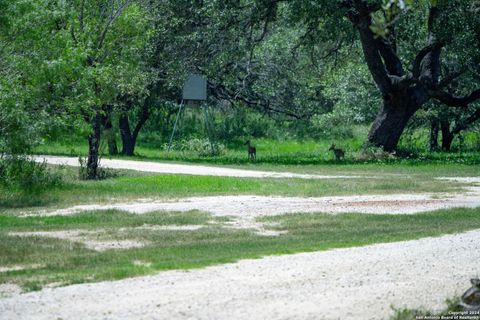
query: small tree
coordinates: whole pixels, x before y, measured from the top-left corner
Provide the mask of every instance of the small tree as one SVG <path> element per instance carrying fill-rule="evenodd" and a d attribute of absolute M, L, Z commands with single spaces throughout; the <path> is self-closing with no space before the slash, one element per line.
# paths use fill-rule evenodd
<path fill-rule="evenodd" d="M 86 84 L 83 88 L 88 100 L 83 102 L 79 109 L 85 121 L 91 125 L 91 132 L 88 137 L 87 179 L 95 179 L 97 175 L 102 124 L 108 122 L 110 108 L 118 95 L 147 95 L 147 87 L 151 80 L 150 72 L 143 63 L 143 53 L 147 46 L 152 33 L 149 30 L 149 20 L 144 17 L 149 14 L 135 0 L 117 0 L 113 1 L 99 0 L 82 0 L 76 2 L 68 8 L 71 39 L 69 43 L 72 49 L 83 62 L 80 81 Z"/>

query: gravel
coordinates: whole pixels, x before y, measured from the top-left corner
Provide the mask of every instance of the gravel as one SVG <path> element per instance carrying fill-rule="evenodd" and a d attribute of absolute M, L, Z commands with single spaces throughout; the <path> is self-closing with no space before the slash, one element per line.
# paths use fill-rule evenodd
<path fill-rule="evenodd" d="M 75 285 L 18 295 L 10 298 L 0 299 L 0 319 L 207 319 L 386 319 L 393 313 L 392 308 L 423 308 L 435 311 L 444 308 L 446 299 L 462 293 L 468 286 L 468 279 L 478 276 L 480 264 L 480 229 L 466 233 L 416 240 L 318 252 L 266 257 L 258 260 L 245 260 L 235 263 L 188 271 L 167 271 L 155 275 L 117 281 Z"/>
<path fill-rule="evenodd" d="M 27 237 L 41 237 L 54 238 L 77 242 L 84 244 L 86 248 L 98 251 L 102 251 L 114 249 L 122 249 L 141 248 L 149 243 L 131 240 L 102 239 L 102 237 L 105 233 L 105 230 L 100 229 L 96 230 L 85 230 L 77 229 L 75 230 L 42 231 L 20 232 L 10 232 L 8 236 Z"/>
<path fill-rule="evenodd" d="M 308 198 L 294 197 L 244 195 L 195 197 L 167 200 L 142 199 L 138 201 L 121 203 L 79 205 L 67 208 L 51 211 L 46 210 L 33 212 L 23 212 L 21 216 L 33 216 L 40 215 L 45 216 L 70 215 L 88 211 L 116 209 L 136 214 L 143 214 L 158 211 L 175 211 L 184 212 L 195 210 L 207 212 L 215 216 L 229 216 L 233 218 L 231 227 L 256 230 L 259 234 L 270 235 L 275 235 L 266 230 L 261 223 L 256 222 L 256 218 L 264 216 L 270 216 L 294 213 L 325 213 L 334 214 L 347 212 L 369 214 L 412 214 L 450 208 L 466 207 L 471 208 L 480 207 L 480 186 L 469 186 L 467 192 L 457 193 L 428 194 L 362 195 Z"/>
<path fill-rule="evenodd" d="M 468 286 L 468 279 L 479 276 L 480 262 L 480 230 L 465 233 L 432 238 L 318 252 L 276 256 L 187 271 L 169 271 L 150 276 L 107 282 L 74 285 L 60 288 L 47 288 L 40 291 L 0 299 L 0 319 L 258 319 L 385 319 L 393 314 L 392 306 L 398 308 L 422 308 L 435 311 L 445 307 L 445 300 L 461 294 Z M 200 210 L 216 215 L 235 217 L 232 226 L 263 229 L 262 225 L 255 226 L 255 218 L 259 216 L 299 212 L 343 212 L 405 214 L 455 207 L 480 207 L 480 186 L 470 186 L 468 192 L 439 195 L 430 194 L 307 198 L 249 196 L 197 197 L 168 201 L 146 200 L 129 203 L 77 206 L 50 212 L 32 213 L 47 215 L 73 214 L 87 210 L 106 209 L 119 209 L 139 214 L 159 210 L 179 211 Z M 255 171 L 199 166 L 153 163 L 121 160 L 101 160 L 104 167 L 166 173 L 244 177 L 313 178 L 348 178 L 352 177 L 327 176 Z M 48 163 L 78 165 L 75 158 L 47 157 Z M 480 183 L 478 178 L 445 178 L 466 183 Z M 11 295 L 16 289 L 4 283 Z M 134 260 L 136 264 L 148 262 Z M 43 157 L 37 157 L 37 161 L 43 161 Z"/>
<path fill-rule="evenodd" d="M 118 169 L 125 169 L 145 172 L 149 172 L 171 174 L 181 174 L 190 175 L 211 176 L 239 177 L 252 178 L 289 178 L 312 179 L 338 179 L 359 178 L 359 176 L 341 175 L 327 175 L 305 174 L 286 172 L 263 171 L 238 169 L 210 166 L 179 164 L 154 162 L 126 160 L 102 159 L 100 165 L 105 168 Z M 46 162 L 50 164 L 72 166 L 79 166 L 78 158 L 72 157 L 50 156 L 34 156 L 33 159 L 38 162 Z"/>

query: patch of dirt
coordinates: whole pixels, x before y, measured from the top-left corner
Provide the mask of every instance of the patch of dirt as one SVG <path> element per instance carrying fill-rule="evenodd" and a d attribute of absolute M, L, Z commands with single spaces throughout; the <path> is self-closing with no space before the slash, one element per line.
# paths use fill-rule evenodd
<path fill-rule="evenodd" d="M 133 265 L 137 266 L 150 267 L 151 267 L 152 263 L 150 262 L 148 262 L 140 260 L 134 260 L 133 263 Z"/>
<path fill-rule="evenodd" d="M 144 225 L 136 227 L 130 228 L 119 228 L 118 230 L 122 232 L 124 231 L 137 230 L 161 231 L 193 231 L 198 230 L 205 227 L 205 225 L 156 225 L 144 224 Z"/>
<path fill-rule="evenodd" d="M 169 271 L 150 276 L 133 278 L 117 281 L 75 285 L 19 295 L 6 299 L 0 299 L 0 314 L 6 319 L 120 319 L 273 319 L 388 319 L 393 313 L 392 307 L 416 309 L 439 310 L 445 308 L 445 300 L 462 293 L 469 279 L 478 275 L 478 263 L 471 263 L 480 260 L 480 230 L 465 233 L 417 240 L 281 256 L 271 256 L 256 260 L 244 260 L 234 263 L 187 271 Z"/>
<path fill-rule="evenodd" d="M 395 210 L 402 207 L 405 211 L 406 214 L 409 210 L 413 210 L 418 212 L 423 211 L 419 209 L 423 207 L 437 206 L 444 200 L 440 199 L 435 200 L 398 200 L 368 201 L 358 201 L 338 203 L 333 203 L 332 206 L 340 206 L 349 210 L 353 207 L 364 207 L 368 208 L 375 207 L 377 211 L 385 211 L 389 208 Z"/>
<path fill-rule="evenodd" d="M 32 216 L 37 215 L 48 216 L 77 214 L 86 211 L 115 209 L 137 214 L 142 214 L 157 211 L 177 211 L 184 212 L 195 210 L 207 212 L 215 216 L 229 216 L 234 220 L 230 224 L 237 228 L 250 229 L 256 230 L 259 234 L 274 235 L 275 231 L 268 230 L 260 223 L 256 222 L 256 217 L 279 215 L 293 213 L 324 213 L 335 214 L 348 212 L 355 213 L 378 214 L 412 214 L 443 209 L 464 207 L 471 208 L 480 207 L 480 187 L 473 185 L 467 187 L 467 192 L 433 194 L 407 194 L 373 195 L 340 196 L 311 198 L 293 197 L 245 195 L 233 196 L 217 196 L 195 197 L 167 200 L 152 200 L 144 199 L 134 202 L 102 205 L 98 204 L 80 205 L 53 211 L 28 212 L 21 216 Z M 462 178 L 472 183 L 476 183 L 480 178 Z"/>
<path fill-rule="evenodd" d="M 25 270 L 32 269 L 36 269 L 45 267 L 45 265 L 43 264 L 31 264 L 29 265 L 22 265 L 4 266 L 0 266 L 0 273 L 8 272 L 13 271 Z"/>
<path fill-rule="evenodd" d="M 86 248 L 97 251 L 102 251 L 114 249 L 127 249 L 144 247 L 148 243 L 131 240 L 102 239 L 101 236 L 105 234 L 105 230 L 100 229 L 98 230 L 71 230 L 49 231 L 25 232 L 11 232 L 7 235 L 14 236 L 30 237 L 32 236 L 53 238 L 82 243 Z"/>

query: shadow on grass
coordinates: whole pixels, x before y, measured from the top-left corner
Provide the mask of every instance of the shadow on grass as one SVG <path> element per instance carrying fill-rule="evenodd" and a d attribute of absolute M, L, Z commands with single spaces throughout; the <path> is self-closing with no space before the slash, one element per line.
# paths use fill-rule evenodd
<path fill-rule="evenodd" d="M 13 191 L 5 191 L 0 189 L 0 209 L 11 209 L 29 207 L 37 207 L 49 205 L 54 203 L 58 201 L 58 199 L 42 192 L 42 193 L 25 194 L 25 193 Z"/>

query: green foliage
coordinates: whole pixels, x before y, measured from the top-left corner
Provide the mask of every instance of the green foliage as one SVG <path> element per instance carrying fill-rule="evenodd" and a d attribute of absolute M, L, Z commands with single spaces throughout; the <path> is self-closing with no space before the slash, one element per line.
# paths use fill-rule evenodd
<path fill-rule="evenodd" d="M 44 192 L 53 187 L 60 185 L 62 181 L 62 178 L 59 171 L 52 171 L 48 169 L 46 163 L 38 163 L 27 158 L 19 157 L 8 157 L 6 158 L 0 159 L 0 186 L 12 192 L 19 191 L 28 194 L 36 194 Z"/>
<path fill-rule="evenodd" d="M 172 142 L 172 150 L 178 150 L 184 152 L 192 152 L 201 157 L 213 156 L 217 156 L 221 155 L 225 153 L 225 147 L 223 144 L 216 142 L 210 143 L 209 139 L 202 139 L 195 138 L 191 139 Z M 168 150 L 168 143 L 163 146 L 164 150 Z"/>
<path fill-rule="evenodd" d="M 368 125 L 375 117 L 382 98 L 378 93 L 364 60 L 358 36 L 339 1 L 269 1 L 247 0 L 228 2 L 217 0 L 199 1 L 150 1 L 96 0 L 76 1 L 44 0 L 1 1 L 0 15 L 0 154 L 26 154 L 36 146 L 65 132 L 85 137 L 90 133 L 92 116 L 98 114 L 117 123 L 119 114 L 128 113 L 131 123 L 137 123 L 145 106 L 149 107 L 150 119 L 145 125 L 146 135 L 140 134 L 139 141 L 145 145 L 161 148 L 171 131 L 183 80 L 188 72 L 199 72 L 208 75 L 210 104 L 214 108 L 213 116 L 217 138 L 229 147 L 245 137 L 293 140 L 327 139 L 331 140 L 360 139 L 352 127 L 357 124 Z M 447 9 L 449 20 L 442 16 L 434 28 L 445 42 L 442 76 L 467 69 L 448 89 L 459 96 L 467 94 L 478 87 L 479 43 L 479 15 L 475 14 L 476 6 L 465 0 L 437 3 Z M 373 14 L 373 27 L 383 37 L 389 37 L 389 27 L 395 25 L 397 51 L 403 65 L 408 67 L 427 37 L 426 20 L 432 1 L 375 0 L 381 9 Z M 189 112 L 184 118 L 179 140 L 201 139 L 206 136 L 201 112 Z M 479 108 L 473 104 L 469 107 L 446 112 L 438 106 L 430 106 L 431 114 L 452 119 L 452 127 L 469 117 Z M 404 137 L 404 149 L 418 149 L 423 140 Z M 417 118 L 415 129 L 427 127 L 432 116 Z M 186 149 L 208 158 L 206 148 Z M 476 148 L 466 138 L 467 150 Z"/>
<path fill-rule="evenodd" d="M 428 318 L 433 319 L 440 319 L 456 318 L 452 313 L 459 312 L 461 311 L 458 305 L 460 301 L 460 298 L 456 297 L 455 298 L 447 299 L 445 309 L 439 312 L 434 312 L 425 310 L 403 309 L 398 309 L 394 308 L 394 315 L 389 320 L 409 320 L 424 319 Z"/>
<path fill-rule="evenodd" d="M 262 222 L 275 224 L 274 229 L 288 232 L 277 237 L 260 236 L 249 230 L 233 230 L 222 225 L 225 221 L 199 212 L 179 213 L 156 212 L 142 215 L 134 215 L 114 210 L 101 212 L 96 211 L 70 216 L 24 218 L 0 214 L 0 263 L 4 266 L 37 264 L 38 268 L 4 272 L 0 273 L 0 283 L 17 283 L 27 290 L 37 290 L 50 283 L 67 284 L 118 279 L 173 269 L 189 269 L 270 255 L 325 250 L 412 239 L 471 230 L 479 227 L 478 209 L 453 209 L 413 215 L 303 214 L 294 214 L 263 218 Z M 87 248 L 81 243 L 59 239 L 31 236 L 27 237 L 11 236 L 8 232 L 35 231 L 76 230 L 80 228 L 99 232 L 95 240 L 131 240 L 147 243 L 146 247 L 98 252 Z M 137 230 L 133 228 L 146 225 L 165 226 L 202 224 L 202 228 L 191 231 L 149 230 Z M 142 266 L 135 265 L 134 261 L 150 262 Z"/>
<path fill-rule="evenodd" d="M 394 153 L 390 153 L 383 150 L 383 148 L 370 145 L 367 144 L 362 147 L 357 156 L 357 159 L 363 161 L 370 161 L 375 160 L 379 161 L 386 160 L 393 160 L 397 157 Z"/>
<path fill-rule="evenodd" d="M 99 159 L 96 178 L 97 180 L 101 180 L 118 177 L 119 173 L 115 170 L 101 167 L 101 159 Z M 78 159 L 79 163 L 78 174 L 78 178 L 81 180 L 88 180 L 87 169 L 87 159 L 80 156 Z"/>

